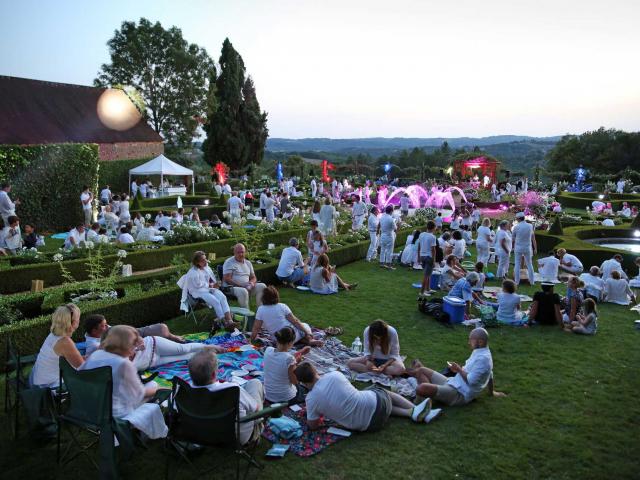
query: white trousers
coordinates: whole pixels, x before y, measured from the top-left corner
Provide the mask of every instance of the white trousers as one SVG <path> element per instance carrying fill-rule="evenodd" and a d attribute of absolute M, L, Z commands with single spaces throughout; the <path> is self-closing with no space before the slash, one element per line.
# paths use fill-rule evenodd
<path fill-rule="evenodd" d="M 352 218 L 352 230 L 356 231 L 362 228 L 364 220 L 364 215 L 360 215 Z"/>
<path fill-rule="evenodd" d="M 560 269 L 575 275 L 578 275 L 583 272 L 583 268 L 581 267 L 560 265 Z"/>
<path fill-rule="evenodd" d="M 497 272 L 496 274 L 497 278 L 504 278 L 508 272 L 509 266 L 510 254 L 506 254 L 501 248 L 496 250 L 496 255 L 498 262 Z"/>
<path fill-rule="evenodd" d="M 258 306 L 262 305 L 262 298 L 263 292 L 266 287 L 265 283 L 256 283 L 255 287 L 249 292 L 246 288 L 242 287 L 233 287 L 233 294 L 236 296 L 239 306 L 243 308 L 249 308 L 249 303 L 250 295 L 255 296 L 256 300 L 256 305 Z"/>
<path fill-rule="evenodd" d="M 476 245 L 477 251 L 477 260 L 478 262 L 482 262 L 485 266 L 486 267 L 488 263 L 489 257 L 489 245 L 487 244 L 481 244 L 477 243 Z"/>
<path fill-rule="evenodd" d="M 533 265 L 532 260 L 533 255 L 532 250 L 526 250 L 522 251 L 516 250 L 514 254 L 514 280 L 517 286 L 520 280 L 520 273 L 522 261 L 524 259 L 528 274 L 530 284 L 533 285 L 535 282 L 535 274 Z"/>
<path fill-rule="evenodd" d="M 380 238 L 380 263 L 387 264 L 392 263 L 394 244 L 394 236 L 391 234 L 382 234 Z"/>
<path fill-rule="evenodd" d="M 379 238 L 376 232 L 369 232 L 370 234 L 370 245 L 367 254 L 366 259 L 369 261 L 375 259 L 377 255 L 378 244 L 379 242 Z"/>
<path fill-rule="evenodd" d="M 225 295 L 218 289 L 210 289 L 209 292 L 204 292 L 198 293 L 198 297 L 194 297 L 201 299 L 210 307 L 214 309 L 217 318 L 224 318 L 225 314 L 230 311 L 229 305 Z"/>

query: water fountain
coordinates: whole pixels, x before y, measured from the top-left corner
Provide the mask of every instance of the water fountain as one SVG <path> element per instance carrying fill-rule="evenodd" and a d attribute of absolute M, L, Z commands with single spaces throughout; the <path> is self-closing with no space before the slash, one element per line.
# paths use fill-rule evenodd
<path fill-rule="evenodd" d="M 431 188 L 431 194 L 423 187 L 415 184 L 410 186 L 396 188 L 390 195 L 387 187 L 383 186 L 378 189 L 377 200 L 378 207 L 383 210 L 387 205 L 399 205 L 401 196 L 406 192 L 409 197 L 409 204 L 411 208 L 431 207 L 438 209 L 449 209 L 452 211 L 457 209 L 453 194 L 457 192 L 460 196 L 462 205 L 468 202 L 464 193 L 460 188 L 453 186 L 442 190 L 441 187 L 435 186 Z"/>

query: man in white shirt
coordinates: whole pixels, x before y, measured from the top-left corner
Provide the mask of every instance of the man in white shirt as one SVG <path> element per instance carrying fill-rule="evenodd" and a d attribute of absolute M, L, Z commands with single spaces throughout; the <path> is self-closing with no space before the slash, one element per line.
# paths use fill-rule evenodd
<path fill-rule="evenodd" d="M 65 241 L 64 248 L 69 249 L 77 247 L 81 244 L 79 243 L 86 241 L 86 235 L 85 228 L 84 224 L 79 224 L 69 232 L 67 237 Z"/>
<path fill-rule="evenodd" d="M 499 279 L 504 279 L 508 273 L 512 246 L 512 241 L 511 234 L 508 228 L 510 223 L 506 220 L 503 220 L 499 223 L 499 227 L 496 235 L 495 244 L 495 250 L 498 263 L 496 277 Z"/>
<path fill-rule="evenodd" d="M 101 190 L 100 194 L 100 198 L 102 205 L 106 205 L 110 203 L 112 199 L 112 193 L 110 189 L 109 185 L 106 185 L 104 189 Z"/>
<path fill-rule="evenodd" d="M 262 294 L 267 285 L 258 282 L 252 265 L 250 261 L 246 260 L 246 249 L 244 245 L 239 243 L 234 246 L 234 256 L 227 259 L 223 265 L 223 275 L 224 285 L 232 288 L 233 294 L 237 299 L 239 304 L 242 308 L 249 308 L 249 299 L 250 295 L 254 295 L 256 299 L 256 306 L 262 305 Z"/>
<path fill-rule="evenodd" d="M 388 205 L 385 209 L 385 213 L 381 217 L 379 221 L 378 230 L 380 234 L 380 261 L 381 267 L 386 268 L 391 270 L 395 270 L 392 264 L 395 235 L 397 228 L 395 221 L 392 215 L 394 209 L 392 205 Z"/>
<path fill-rule="evenodd" d="M 100 225 L 98 222 L 94 222 L 91 226 L 90 229 L 86 230 L 86 240 L 95 243 L 99 243 L 100 241 L 100 234 L 99 236 Z"/>
<path fill-rule="evenodd" d="M 626 183 L 624 179 L 619 179 L 616 184 L 616 191 L 618 194 L 622 194 L 624 192 L 624 188 Z"/>
<path fill-rule="evenodd" d="M 131 182 L 131 197 L 135 199 L 136 195 L 137 197 L 138 189 L 138 185 L 135 179 Z"/>
<path fill-rule="evenodd" d="M 421 232 L 418 238 L 418 247 L 417 256 L 424 269 L 424 272 L 420 295 L 424 294 L 426 289 L 428 293 L 434 293 L 430 288 L 431 277 L 433 270 L 436 254 L 436 248 L 437 240 L 434 234 L 435 228 L 435 222 L 431 221 L 427 221 L 426 231 Z"/>
<path fill-rule="evenodd" d="M 312 430 L 316 430 L 322 427 L 322 417 L 335 422 L 349 430 L 375 432 L 381 430 L 390 416 L 411 417 L 416 423 L 425 423 L 431 411 L 431 402 L 429 398 L 414 406 L 411 402 L 400 395 L 377 386 L 364 390 L 357 390 L 341 372 L 337 371 L 329 372 L 320 377 L 314 367 L 308 361 L 296 366 L 295 374 L 299 382 L 303 384 L 309 391 L 306 398 L 307 416 L 308 427 Z"/>
<path fill-rule="evenodd" d="M 379 221 L 378 217 L 379 211 L 377 207 L 373 206 L 367 221 L 367 227 L 370 237 L 370 245 L 367 253 L 366 260 L 369 262 L 375 259 L 377 255 L 378 243 L 379 243 L 378 230 Z"/>
<path fill-rule="evenodd" d="M 227 195 L 231 195 L 232 191 L 231 187 L 228 183 L 226 184 L 225 184 L 222 190 L 223 194 Z"/>
<path fill-rule="evenodd" d="M 241 218 L 241 213 L 244 208 L 244 205 L 241 200 L 238 196 L 238 192 L 232 192 L 232 196 L 228 199 L 227 204 L 229 212 L 230 220 L 233 223 L 239 222 Z"/>
<path fill-rule="evenodd" d="M 584 273 L 580 275 L 579 279 L 583 281 L 585 285 L 586 296 L 591 298 L 598 302 L 602 301 L 605 288 L 605 283 L 600 276 L 600 269 L 596 266 L 592 266 L 588 273 Z"/>
<path fill-rule="evenodd" d="M 364 220 L 367 210 L 365 203 L 361 201 L 360 195 L 353 195 L 352 218 L 352 230 L 355 231 L 359 230 L 362 228 Z"/>
<path fill-rule="evenodd" d="M 400 199 L 400 206 L 401 214 L 403 217 L 407 217 L 409 213 L 409 208 L 410 200 L 409 195 L 405 192 Z"/>
<path fill-rule="evenodd" d="M 605 281 L 611 277 L 611 273 L 615 270 L 620 271 L 621 277 L 628 280 L 627 274 L 623 271 L 622 266 L 623 257 L 619 254 L 615 254 L 612 258 L 607 260 L 602 263 L 600 270 L 602 273 L 602 280 Z"/>
<path fill-rule="evenodd" d="M 573 255 L 566 252 L 566 249 L 560 248 L 557 252 L 558 259 L 560 260 L 560 269 L 569 273 L 573 275 L 578 275 L 582 273 L 584 269 L 583 265 L 577 257 Z"/>
<path fill-rule="evenodd" d="M 468 343 L 472 351 L 463 368 L 454 362 L 448 362 L 449 370 L 457 375 L 449 378 L 431 369 L 424 367 L 418 360 L 414 361 L 412 368 L 407 370 L 408 374 L 415 376 L 419 384 L 416 391 L 418 396 L 424 398 L 431 398 L 450 406 L 464 405 L 475 399 L 487 386 L 490 396 L 502 397 L 506 394 L 494 390 L 492 356 L 488 346 L 489 334 L 484 328 L 475 328 L 469 335 Z"/>
<path fill-rule="evenodd" d="M 88 186 L 84 186 L 82 192 L 80 196 L 84 218 L 84 223 L 86 226 L 91 225 L 93 213 L 92 208 L 93 195 L 90 191 Z"/>
<path fill-rule="evenodd" d="M 15 210 L 16 206 L 20 204 L 20 202 L 17 198 L 14 203 L 8 195 L 11 191 L 12 186 L 8 183 L 3 183 L 0 188 L 0 214 L 6 227 L 8 224 L 8 217 L 16 215 Z"/>
<path fill-rule="evenodd" d="M 558 273 L 560 264 L 560 260 L 556 256 L 553 251 L 550 251 L 547 257 L 541 258 L 538 261 L 539 272 L 542 280 L 542 282 L 552 282 L 558 280 Z"/>
<path fill-rule="evenodd" d="M 517 286 L 520 280 L 520 273 L 523 259 L 527 269 L 529 282 L 532 287 L 535 283 L 535 274 L 532 259 L 536 252 L 537 248 L 533 226 L 525 220 L 525 216 L 524 212 L 518 212 L 515 217 L 520 221 L 513 230 L 512 234 L 512 238 L 514 254 L 514 280 Z"/>
<path fill-rule="evenodd" d="M 311 194 L 312 198 L 314 198 L 316 197 L 317 189 L 317 184 L 315 178 L 312 178 L 310 184 L 311 190 Z"/>
<path fill-rule="evenodd" d="M 293 237 L 289 240 L 289 246 L 282 251 L 278 267 L 276 271 L 276 276 L 285 284 L 297 285 L 303 283 L 305 275 L 305 262 L 299 249 L 299 243 L 297 238 Z"/>
<path fill-rule="evenodd" d="M 192 384 L 194 388 L 205 388 L 213 392 L 228 388 L 239 388 L 240 392 L 239 401 L 239 417 L 241 418 L 249 414 L 260 411 L 263 407 L 264 399 L 264 390 L 261 381 L 257 379 L 248 380 L 241 388 L 234 382 L 221 383 L 217 381 L 218 362 L 215 352 L 211 349 L 206 349 L 195 354 L 189 361 L 188 366 Z M 258 438 L 261 432 L 263 423 L 258 421 L 252 421 L 239 424 L 239 442 L 243 445 Z"/>

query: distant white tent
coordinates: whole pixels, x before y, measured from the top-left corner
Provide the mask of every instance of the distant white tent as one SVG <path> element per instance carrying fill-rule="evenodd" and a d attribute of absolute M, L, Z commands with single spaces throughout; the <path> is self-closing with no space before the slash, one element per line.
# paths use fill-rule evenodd
<path fill-rule="evenodd" d="M 161 175 L 161 187 L 165 176 L 191 176 L 192 193 L 195 194 L 194 179 L 193 171 L 174 162 L 161 154 L 157 157 L 144 164 L 129 170 L 129 187 L 130 189 L 132 175 L 146 176 L 151 175 Z"/>

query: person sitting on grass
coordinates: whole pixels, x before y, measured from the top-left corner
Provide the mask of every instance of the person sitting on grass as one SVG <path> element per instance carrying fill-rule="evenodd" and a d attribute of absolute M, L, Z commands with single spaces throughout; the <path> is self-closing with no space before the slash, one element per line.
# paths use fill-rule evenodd
<path fill-rule="evenodd" d="M 535 292 L 528 314 L 528 325 L 530 326 L 535 323 L 546 325 L 562 325 L 561 299 L 558 294 L 554 293 L 554 284 L 550 282 L 541 282 L 542 291 Z"/>
<path fill-rule="evenodd" d="M 538 263 L 539 273 L 541 277 L 543 282 L 553 282 L 558 280 L 558 273 L 560 266 L 560 259 L 556 255 L 555 251 L 549 251 L 546 257 L 538 259 Z"/>
<path fill-rule="evenodd" d="M 577 315 L 577 320 L 566 326 L 564 331 L 572 332 L 577 334 L 592 335 L 597 332 L 597 312 L 596 303 L 592 298 L 587 298 L 584 303 L 584 315 L 581 314 Z"/>
<path fill-rule="evenodd" d="M 71 337 L 80 324 L 80 309 L 74 304 L 67 304 L 57 308 L 53 313 L 50 331 L 38 353 L 30 378 L 30 384 L 35 386 L 52 388 L 59 386 L 59 357 L 64 357 L 70 365 L 77 369 L 83 364 L 84 360 Z"/>
<path fill-rule="evenodd" d="M 585 285 L 585 297 L 593 299 L 596 303 L 602 301 L 605 287 L 605 283 L 600 276 L 600 269 L 596 266 L 592 266 L 589 270 L 589 272 L 581 274 L 579 278 Z"/>
<path fill-rule="evenodd" d="M 274 286 L 269 286 L 264 290 L 262 305 L 257 309 L 256 316 L 250 339 L 251 343 L 256 339 L 262 328 L 268 331 L 271 340 L 276 340 L 276 333 L 285 327 L 290 327 L 294 329 L 295 335 L 294 343 L 301 343 L 313 346 L 320 346 L 324 342 L 314 340 L 309 325 L 300 321 L 286 304 L 280 303 L 279 292 Z"/>
<path fill-rule="evenodd" d="M 32 223 L 28 223 L 24 225 L 24 229 L 23 244 L 25 248 L 29 249 L 37 247 L 39 241 L 38 236 L 35 231 L 35 227 Z"/>
<path fill-rule="evenodd" d="M 325 295 L 338 293 L 339 286 L 340 287 L 348 291 L 357 287 L 357 283 L 351 284 L 346 283 L 337 275 L 335 266 L 330 266 L 328 257 L 325 253 L 319 256 L 316 264 L 311 271 L 309 282 L 309 286 L 312 292 Z"/>
<path fill-rule="evenodd" d="M 361 373 L 371 372 L 376 373 L 382 373 L 391 376 L 397 376 L 401 375 L 405 372 L 405 368 L 399 353 L 400 349 L 397 330 L 382 320 L 376 320 L 365 328 L 363 335 L 364 349 L 364 356 L 352 359 L 348 361 L 347 365 L 350 370 Z"/>
<path fill-rule="evenodd" d="M 415 405 L 400 395 L 386 390 L 376 385 L 366 390 L 357 390 L 341 372 L 335 371 L 327 373 L 320 377 L 312 364 L 304 362 L 296 367 L 295 374 L 299 382 L 309 390 L 306 399 L 306 415 L 308 428 L 313 431 L 323 427 L 323 418 L 332 421 L 349 430 L 372 432 L 376 432 L 381 430 L 391 415 L 409 417 L 416 423 L 424 423 L 431 412 L 431 399 L 423 400 L 419 405 Z"/>
<path fill-rule="evenodd" d="M 249 414 L 257 412 L 263 408 L 264 398 L 264 391 L 262 383 L 257 379 L 248 380 L 241 388 L 235 382 L 217 382 L 218 361 L 214 352 L 210 350 L 205 350 L 193 356 L 188 365 L 191 382 L 194 388 L 205 388 L 213 392 L 228 388 L 240 388 L 238 416 L 241 418 Z M 263 421 L 250 421 L 239 424 L 239 444 L 245 445 L 251 440 L 256 440 L 262 432 Z"/>
<path fill-rule="evenodd" d="M 446 291 L 450 290 L 458 280 L 465 277 L 467 273 L 465 269 L 460 264 L 457 257 L 454 255 L 449 255 L 446 259 L 445 265 L 441 271 L 441 288 Z"/>
<path fill-rule="evenodd" d="M 575 316 L 582 313 L 582 307 L 584 300 L 583 294 L 580 289 L 583 283 L 575 276 L 569 278 L 567 285 L 567 294 L 564 303 L 564 309 L 563 322 L 566 324 L 577 320 Z"/>
<path fill-rule="evenodd" d="M 474 288 L 475 291 L 481 292 L 483 289 L 485 285 L 486 278 L 486 274 L 484 273 L 484 269 L 485 265 L 483 262 L 479 261 L 475 263 L 474 267 L 474 271 L 478 274 L 479 278 L 478 282 Z"/>
<path fill-rule="evenodd" d="M 444 232 L 438 239 L 438 246 L 441 250 L 444 259 L 448 258 L 448 256 L 452 254 L 453 249 L 453 245 L 450 232 Z M 438 258 L 435 259 L 438 261 Z"/>
<path fill-rule="evenodd" d="M 86 241 L 86 236 L 85 227 L 83 223 L 79 223 L 76 227 L 70 230 L 65 240 L 64 247 L 66 249 L 71 249 L 80 246 L 80 243 Z"/>
<path fill-rule="evenodd" d="M 131 234 L 130 230 L 127 226 L 123 226 L 120 228 L 120 232 L 116 243 L 120 245 L 132 244 L 135 243 L 135 240 Z"/>
<path fill-rule="evenodd" d="M 574 255 L 567 253 L 566 249 L 562 248 L 557 250 L 557 256 L 560 261 L 560 268 L 563 272 L 567 272 L 572 275 L 578 275 L 582 273 L 584 269 L 582 262 Z"/>
<path fill-rule="evenodd" d="M 475 300 L 479 299 L 474 297 L 473 287 L 477 284 L 479 277 L 476 272 L 469 272 L 466 277 L 458 280 L 451 289 L 447 295 L 461 299 L 465 302 L 465 318 L 469 318 L 471 303 Z M 485 303 L 481 299 L 478 303 Z"/>
<path fill-rule="evenodd" d="M 276 275 L 283 284 L 294 286 L 304 283 L 307 267 L 307 262 L 303 258 L 299 248 L 299 243 L 297 238 L 293 237 L 289 241 L 289 246 L 282 251 L 278 267 L 276 271 Z"/>
<path fill-rule="evenodd" d="M 433 399 L 449 406 L 455 406 L 468 404 L 478 396 L 486 386 L 490 395 L 496 397 L 506 397 L 505 393 L 494 390 L 493 369 L 492 355 L 488 345 L 489 333 L 483 328 L 476 328 L 470 332 L 468 343 L 472 350 L 471 356 L 467 360 L 463 368 L 455 362 L 448 362 L 450 372 L 456 373 L 454 377 L 448 378 L 434 370 L 423 366 L 419 360 L 414 360 L 411 369 L 407 369 L 408 374 L 415 377 L 419 384 L 416 390 L 417 395 L 421 398 Z"/>
<path fill-rule="evenodd" d="M 143 384 L 134 365 L 130 359 L 135 354 L 138 347 L 138 333 L 133 327 L 125 325 L 118 325 L 109 329 L 101 345 L 102 348 L 94 352 L 81 367 L 82 371 L 107 366 L 111 367 L 113 384 L 112 405 L 112 413 L 115 418 L 129 420 L 132 425 L 146 434 L 149 438 L 154 439 L 166 437 L 168 430 L 164 421 L 159 405 L 155 403 L 146 403 L 154 397 L 158 389 L 158 385 L 153 381 Z"/>
<path fill-rule="evenodd" d="M 498 307 L 496 317 L 499 322 L 508 324 L 515 323 L 519 320 L 518 316 L 521 302 L 520 297 L 516 292 L 516 284 L 511 280 L 505 280 L 502 284 L 502 292 L 497 293 L 497 299 Z"/>
<path fill-rule="evenodd" d="M 288 403 L 289 405 L 303 403 L 306 392 L 299 383 L 295 375 L 294 370 L 304 355 L 310 352 L 310 347 L 306 346 L 297 352 L 293 353 L 291 351 L 296 339 L 295 329 L 290 326 L 286 326 L 275 333 L 277 347 L 266 347 L 264 354 L 264 387 L 266 400 L 272 403 Z"/>
<path fill-rule="evenodd" d="M 18 217 L 14 215 L 8 217 L 8 225 L 4 227 L 4 228 L 0 234 L 0 246 L 5 250 L 14 256 L 23 246 L 23 241 L 20 228 L 20 221 Z"/>
<path fill-rule="evenodd" d="M 631 301 L 636 302 L 636 298 L 629 286 L 629 282 L 625 279 L 622 278 L 620 272 L 616 270 L 611 272 L 611 277 L 605 281 L 604 296 L 604 302 L 615 303 L 621 305 L 629 305 Z"/>

